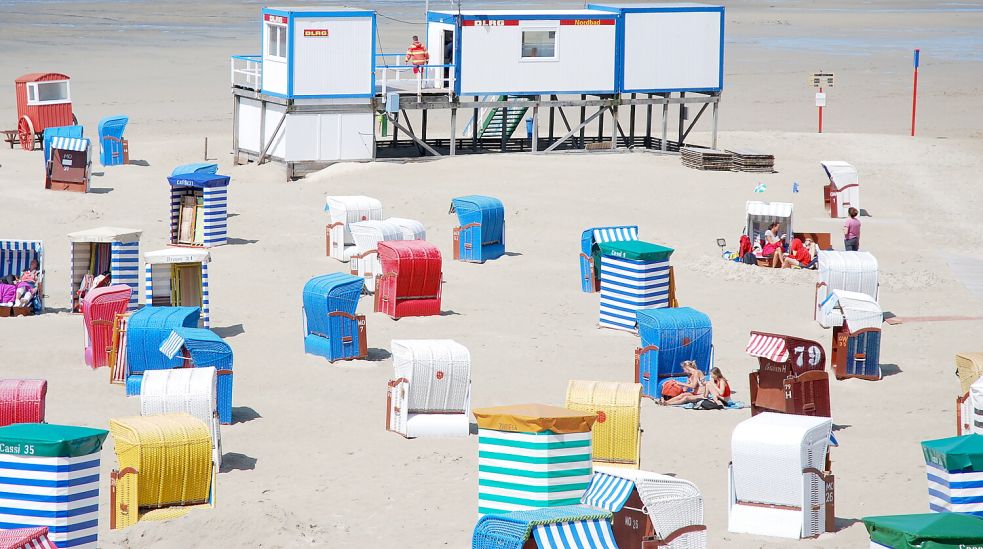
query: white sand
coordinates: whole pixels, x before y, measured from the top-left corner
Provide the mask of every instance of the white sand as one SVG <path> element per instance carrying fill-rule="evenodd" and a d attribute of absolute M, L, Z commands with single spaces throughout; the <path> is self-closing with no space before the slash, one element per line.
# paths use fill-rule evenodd
<path fill-rule="evenodd" d="M 277 165 L 231 167 L 227 54 L 253 52 L 257 36 L 220 33 L 161 48 L 165 36 L 127 31 L 101 37 L 70 29 L 42 36 L 0 22 L 0 42 L 18 52 L 0 60 L 3 81 L 33 70 L 63 70 L 72 75 L 77 111 L 90 136 L 102 115 L 129 113 L 132 157 L 150 165 L 95 169 L 92 194 L 44 192 L 40 154 L 0 149 L 0 185 L 4 199 L 0 237 L 45 239 L 48 306 L 62 312 L 68 307 L 68 232 L 104 225 L 142 227 L 142 250 L 160 249 L 166 240 L 168 208 L 166 176 L 175 164 L 201 160 L 203 137 L 233 182 L 230 191 L 230 245 L 213 250 L 211 277 L 213 324 L 236 351 L 234 404 L 244 421 L 222 429 L 227 471 L 219 476 L 217 508 L 168 522 L 144 523 L 120 532 L 108 531 L 108 474 L 115 461 L 110 440 L 103 452 L 102 545 L 117 547 L 467 547 L 476 517 L 476 440 L 405 440 L 384 430 L 385 383 L 392 373 L 386 350 L 391 338 L 454 338 L 468 347 L 473 355 L 473 403 L 475 407 L 532 401 L 561 405 L 568 379 L 631 380 L 635 336 L 596 328 L 597 296 L 579 293 L 577 259 L 580 230 L 598 224 L 637 223 L 642 238 L 674 247 L 679 301 L 708 313 L 714 321 L 716 358 L 742 401 L 747 399 L 747 373 L 757 366 L 743 351 L 749 329 L 776 331 L 816 339 L 828 347 L 831 334 L 812 321 L 813 273 L 751 268 L 718 260 L 717 237 L 735 246 L 744 221 L 745 200 L 793 200 L 796 229 L 836 232 L 841 224 L 822 212 L 820 159 L 845 159 L 860 169 L 864 209 L 862 245 L 881 261 L 881 306 L 898 316 L 981 315 L 981 302 L 954 278 L 945 261 L 946 254 L 979 255 L 983 240 L 981 113 L 971 107 L 983 78 L 980 61 L 925 61 L 922 138 L 904 137 L 910 48 L 858 57 L 755 46 L 754 41 L 790 32 L 821 38 L 835 22 L 837 36 L 864 38 L 871 28 L 902 38 L 911 24 L 942 36 L 981 26 L 981 14 L 807 12 L 810 3 L 796 2 L 777 10 L 758 3 L 738 4 L 728 11 L 729 54 L 720 146 L 759 148 L 776 154 L 778 174 L 707 173 L 684 169 L 677 157 L 652 154 L 488 155 L 406 164 L 341 165 L 298 183 L 284 184 Z M 378 196 L 388 215 L 420 219 L 447 259 L 451 254 L 450 197 L 473 193 L 493 194 L 505 202 L 508 257 L 481 266 L 445 261 L 444 316 L 393 321 L 362 302 L 373 361 L 331 364 L 302 352 L 300 289 L 308 277 L 348 267 L 324 256 L 323 196 L 328 193 Z M 855 548 L 866 544 L 863 515 L 926 512 L 927 496 L 919 440 L 954 435 L 954 353 L 983 347 L 983 321 L 910 323 L 884 327 L 882 359 L 892 374 L 879 382 L 831 381 L 832 405 L 840 447 L 832 450 L 840 531 L 801 546 Z M 48 378 L 47 421 L 105 427 L 109 418 L 138 413 L 138 402 L 107 382 L 107 370 L 90 371 L 82 361 L 82 318 L 55 311 L 0 323 L 0 375 Z M 725 501 L 730 432 L 750 412 L 699 412 L 660 408 L 647 401 L 643 403 L 642 467 L 692 480 L 703 491 L 712 547 L 789 547 L 790 541 L 728 534 Z M 804 78 L 821 64 L 844 75 L 831 100 L 827 135 L 811 134 L 815 111 Z M 188 13 L 209 22 L 232 8 L 157 2 L 151 10 L 164 20 Z M 6 85 L 0 119 L 13 126 L 13 87 Z M 47 6 L 21 17 L 44 23 L 55 17 Z M 129 38 L 116 63 L 94 63 Z M 115 16 L 140 20 L 139 8 L 122 4 Z M 66 60 L 61 42 L 73 42 L 83 54 Z M 766 194 L 751 193 L 758 181 L 768 183 Z M 100 13 L 82 3 L 77 13 Z M 24 39 L 38 43 L 29 54 Z"/>

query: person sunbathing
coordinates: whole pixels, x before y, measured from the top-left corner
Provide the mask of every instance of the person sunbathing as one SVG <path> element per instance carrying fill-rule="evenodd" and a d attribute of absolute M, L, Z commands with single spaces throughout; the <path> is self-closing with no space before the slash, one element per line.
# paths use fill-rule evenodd
<path fill-rule="evenodd" d="M 723 375 L 721 371 L 718 367 L 711 368 L 711 379 L 710 383 L 706 384 L 707 391 L 706 398 L 711 398 L 723 406 L 727 406 L 730 402 L 731 390 L 728 381 Z"/>
<path fill-rule="evenodd" d="M 783 256 L 781 262 L 781 268 L 804 267 L 808 266 L 812 260 L 812 255 L 810 251 L 812 248 L 812 240 L 806 237 L 804 245 L 800 239 L 794 238 L 789 250 L 789 254 Z"/>
<path fill-rule="evenodd" d="M 8 275 L 0 280 L 0 306 L 3 306 L 7 307 L 12 306 L 16 298 L 16 292 L 17 288 L 16 283 L 16 278 L 12 275 Z"/>
<path fill-rule="evenodd" d="M 41 275 L 39 271 L 39 264 L 37 260 L 30 260 L 29 269 L 24 271 L 18 280 L 16 286 L 16 295 L 14 303 L 14 307 L 27 307 L 31 302 L 37 290 L 37 284 Z"/>
<path fill-rule="evenodd" d="M 681 385 L 683 392 L 669 398 L 663 395 L 663 399 L 655 402 L 661 405 L 679 405 L 698 401 L 705 397 L 706 393 L 705 378 L 703 372 L 699 370 L 695 361 L 689 360 L 682 362 L 681 366 L 688 376 L 687 381 Z"/>

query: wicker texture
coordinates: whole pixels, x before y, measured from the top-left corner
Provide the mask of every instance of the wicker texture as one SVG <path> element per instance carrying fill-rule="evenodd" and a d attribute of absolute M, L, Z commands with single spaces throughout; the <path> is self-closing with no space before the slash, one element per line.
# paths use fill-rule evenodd
<path fill-rule="evenodd" d="M 378 251 L 379 242 L 404 240 L 404 235 L 402 227 L 389 221 L 368 220 L 350 224 L 350 230 L 354 239 L 357 253 L 350 258 L 353 263 L 351 267 L 352 274 L 371 279 L 383 273 Z M 369 292 L 374 292 L 374 284 L 369 282 L 366 286 Z"/>
<path fill-rule="evenodd" d="M 0 427 L 16 423 L 44 423 L 47 384 L 46 380 L 34 379 L 5 379 L 0 381 Z"/>
<path fill-rule="evenodd" d="M 97 288 L 88 292 L 82 302 L 81 306 L 87 337 L 84 351 L 85 363 L 92 368 L 102 367 L 109 365 L 109 356 L 112 346 L 113 324 L 117 315 L 127 311 L 133 289 L 127 285 L 112 285 L 107 287 Z"/>
<path fill-rule="evenodd" d="M 231 347 L 219 336 L 209 329 L 193 328 L 179 328 L 172 331 L 172 337 L 183 339 L 182 350 L 189 360 L 183 365 L 187 367 L 200 368 L 215 368 L 217 376 L 217 410 L 222 424 L 231 424 L 232 420 L 233 386 L 233 353 Z"/>
<path fill-rule="evenodd" d="M 305 322 L 304 331 L 305 353 L 326 357 L 330 361 L 351 358 L 358 355 L 360 345 L 357 322 L 354 316 L 364 285 L 364 279 L 349 274 L 333 273 L 312 278 L 305 284 L 302 295 Z"/>
<path fill-rule="evenodd" d="M 208 501 L 211 489 L 212 471 L 212 447 L 210 431 L 205 423 L 186 413 L 110 419 L 110 427 L 121 472 L 127 468 L 134 468 L 138 477 L 134 499 L 137 506 L 154 508 L 176 505 L 196 504 Z"/>
<path fill-rule="evenodd" d="M 418 413 L 436 412 L 441 413 L 465 413 L 471 408 L 467 399 L 469 391 L 471 358 L 467 348 L 453 340 L 391 340 L 391 347 L 396 378 L 405 378 L 410 381 L 409 398 L 409 412 Z"/>
<path fill-rule="evenodd" d="M 955 356 L 956 370 L 956 374 L 959 379 L 961 391 L 959 395 L 964 395 L 970 391 L 970 387 L 983 375 L 983 352 L 975 352 L 973 353 L 957 353 Z"/>
<path fill-rule="evenodd" d="M 636 480 L 636 487 L 655 528 L 657 538 L 664 539 L 670 534 L 684 527 L 704 524 L 704 513 L 703 498 L 698 488 L 688 481 L 666 476 L 656 475 Z M 706 529 L 682 534 L 667 545 L 668 549 L 707 549 Z"/>
<path fill-rule="evenodd" d="M 127 366 L 129 370 L 127 389 L 127 395 L 139 395 L 139 377 L 146 370 L 168 369 L 183 366 L 180 358 L 169 359 L 159 351 L 160 345 L 171 333 L 174 328 L 197 326 L 201 310 L 196 307 L 144 307 L 130 316 L 127 323 L 126 340 Z M 129 379 L 135 376 L 138 378 L 131 383 Z"/>
<path fill-rule="evenodd" d="M 48 527 L 31 527 L 27 528 L 21 528 L 0 530 L 0 549 L 57 549 L 56 545 L 48 539 Z"/>
<path fill-rule="evenodd" d="M 222 461 L 221 437 L 217 409 L 216 369 L 212 367 L 150 371 L 144 373 L 140 392 L 141 408 L 141 415 L 146 416 L 184 412 L 190 414 L 208 425 L 211 431 L 214 466 L 220 468 Z"/>
<path fill-rule="evenodd" d="M 421 240 L 407 240 L 405 241 L 380 242 L 378 250 L 381 266 L 381 271 L 375 310 L 397 319 L 406 316 L 430 316 L 439 314 L 441 305 L 442 269 L 441 253 L 436 246 Z"/>
<path fill-rule="evenodd" d="M 641 384 L 571 380 L 568 384 L 565 407 L 580 411 L 597 414 L 598 418 L 592 429 L 593 443 L 593 462 L 598 463 L 607 463 L 635 467 L 639 467 L 640 423 L 640 402 L 642 390 Z"/>
<path fill-rule="evenodd" d="M 661 398 L 661 386 L 669 379 L 685 380 L 686 375 L 681 365 L 684 360 L 694 360 L 700 370 L 707 374 L 712 366 L 713 349 L 712 344 L 713 338 L 711 319 L 706 314 L 688 307 L 645 309 L 638 311 L 637 316 L 642 348 L 638 363 L 637 381 L 643 385 L 643 395 L 655 399 Z"/>

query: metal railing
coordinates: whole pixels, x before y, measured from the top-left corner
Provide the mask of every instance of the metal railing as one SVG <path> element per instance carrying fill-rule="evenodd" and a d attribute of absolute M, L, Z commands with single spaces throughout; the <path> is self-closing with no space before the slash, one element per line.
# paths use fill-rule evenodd
<path fill-rule="evenodd" d="M 376 80 L 381 86 L 381 95 L 385 97 L 392 87 L 399 91 L 408 91 L 405 87 L 395 83 L 412 82 L 418 98 L 426 90 L 445 90 L 449 98 L 453 96 L 455 64 L 430 64 L 418 66 L 409 64 L 388 64 L 384 59 L 388 57 L 395 57 L 401 60 L 405 58 L 405 54 L 389 54 L 377 53 L 376 57 L 383 60 L 377 63 L 376 72 Z M 445 78 L 444 69 L 449 69 Z"/>
<path fill-rule="evenodd" d="M 262 56 L 258 55 L 236 55 L 231 57 L 231 82 L 233 86 L 258 91 L 260 90 L 262 71 Z"/>

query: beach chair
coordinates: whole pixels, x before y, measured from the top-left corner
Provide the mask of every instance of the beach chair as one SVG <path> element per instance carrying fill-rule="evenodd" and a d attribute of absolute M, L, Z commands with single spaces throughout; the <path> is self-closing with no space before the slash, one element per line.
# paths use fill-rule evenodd
<path fill-rule="evenodd" d="M 669 378 L 684 383 L 687 376 L 681 365 L 683 361 L 692 360 L 697 363 L 697 367 L 709 377 L 709 372 L 713 365 L 713 334 L 711 320 L 706 314 L 688 307 L 641 309 L 636 314 L 638 329 L 642 346 L 635 350 L 635 381 L 643 386 L 643 395 L 654 400 L 662 399 L 662 387 Z"/>
<path fill-rule="evenodd" d="M 636 312 L 644 308 L 676 307 L 673 275 L 669 261 L 674 249 L 638 240 L 601 243 L 600 248 L 601 257 L 599 327 L 635 331 L 637 327 Z"/>
<path fill-rule="evenodd" d="M 582 232 L 580 260 L 581 279 L 582 291 L 586 293 L 595 293 L 600 291 L 600 279 L 601 259 L 600 244 L 609 242 L 638 240 L 638 226 L 611 226 L 590 228 Z"/>
<path fill-rule="evenodd" d="M 302 293 L 303 303 L 302 312 L 304 321 L 303 328 L 305 353 L 325 357 L 331 362 L 367 357 L 367 349 L 365 316 L 356 314 L 356 308 L 364 286 L 364 278 L 342 273 L 332 273 L 311 278 L 305 285 Z"/>
<path fill-rule="evenodd" d="M 749 374 L 750 401 L 752 416 L 764 411 L 814 416 L 830 417 L 829 376 L 825 371 L 826 359 L 822 346 L 818 342 L 776 334 L 752 331 L 746 349 L 747 354 L 758 359 L 758 370 Z"/>
<path fill-rule="evenodd" d="M 210 366 L 169 370 L 151 370 L 144 373 L 140 394 L 141 416 L 148 416 L 184 412 L 193 416 L 208 425 L 211 431 L 214 467 L 221 468 L 222 453 L 218 404 L 217 379 L 216 368 Z"/>
<path fill-rule="evenodd" d="M 594 414 L 559 407 L 537 404 L 519 404 L 478 409 L 473 410 L 478 426 L 478 513 L 483 514 L 501 514 L 518 510 L 527 510 L 577 504 L 590 482 L 592 437 L 591 428 L 598 417 Z"/>
<path fill-rule="evenodd" d="M 883 314 L 879 305 L 874 299 L 863 293 L 838 290 L 833 290 L 822 306 L 822 314 L 830 318 L 834 313 L 843 319 L 841 325 L 833 327 L 831 350 L 831 360 L 836 379 L 855 378 L 870 380 L 879 380 L 883 377 L 880 365 L 881 326 L 883 321 Z"/>
<path fill-rule="evenodd" d="M 931 547 L 946 548 L 962 548 L 983 547 L 983 520 L 957 513 L 926 513 L 920 514 L 863 517 L 862 521 L 867 529 L 870 540 L 870 549 L 923 549 Z"/>
<path fill-rule="evenodd" d="M 663 547 L 674 549 L 707 549 L 707 528 L 704 522 L 704 508 L 702 494 L 694 484 L 686 480 L 650 472 L 623 468 L 595 467 L 590 484 L 581 500 L 581 504 L 612 512 L 613 534 L 619 549 L 653 549 Z"/>
<path fill-rule="evenodd" d="M 206 423 L 186 413 L 109 419 L 119 468 L 111 472 L 110 497 L 110 529 L 121 529 L 131 526 L 142 519 L 167 519 L 182 516 L 193 506 L 210 506 L 213 502 L 214 475 L 217 471 L 212 462 L 212 445 L 210 429 Z"/>
<path fill-rule="evenodd" d="M 126 378 L 126 396 L 139 396 L 144 371 L 176 368 L 184 366 L 181 358 L 169 358 L 160 351 L 161 344 L 168 339 L 175 328 L 190 328 L 197 327 L 201 309 L 194 307 L 144 307 L 131 315 L 127 320 L 125 341 L 126 363 L 128 370 Z"/>
<path fill-rule="evenodd" d="M 116 314 L 113 324 L 112 346 L 110 352 L 108 361 L 110 366 L 110 384 L 125 384 L 128 374 L 126 344 L 127 322 L 132 313 Z"/>
<path fill-rule="evenodd" d="M 40 379 L 1 379 L 0 384 L 0 427 L 16 423 L 43 423 L 45 416 L 45 406 L 47 386 L 46 380 Z"/>
<path fill-rule="evenodd" d="M 980 377 L 983 372 L 983 353 L 957 353 L 955 357 L 956 367 L 956 374 L 960 382 L 960 395 L 956 397 L 957 435 L 973 433 L 983 434 L 983 382 L 980 381 Z"/>
<path fill-rule="evenodd" d="M 501 201 L 496 198 L 478 195 L 469 195 L 453 199 L 448 213 L 456 213 L 459 225 L 453 228 L 453 260 L 481 263 L 498 258 L 505 254 L 504 235 L 504 207 Z"/>
<path fill-rule="evenodd" d="M 974 384 L 983 374 L 983 352 L 962 352 L 955 355 L 956 375 L 959 379 L 960 384 L 961 394 L 965 394 L 970 391 L 970 386 Z"/>
<path fill-rule="evenodd" d="M 416 240 L 378 242 L 378 251 L 381 273 L 375 280 L 376 287 L 373 311 L 385 313 L 394 319 L 411 316 L 428 316 L 439 315 L 441 311 L 442 279 L 442 261 L 439 249 L 426 241 Z"/>
<path fill-rule="evenodd" d="M 79 192 L 89 192 L 91 172 L 90 143 L 89 138 L 75 138 L 55 136 L 50 143 L 50 158 L 47 162 L 46 166 L 45 189 Z"/>
<path fill-rule="evenodd" d="M 983 517 L 983 510 L 979 502 L 983 501 L 983 484 L 979 480 L 983 473 L 983 434 L 967 434 L 960 436 L 933 440 L 921 441 L 921 447 L 926 465 L 926 473 L 928 484 L 928 506 L 930 511 L 941 513 L 951 512 Z"/>
<path fill-rule="evenodd" d="M 641 431 L 640 424 L 640 402 L 642 391 L 642 384 L 571 380 L 568 384 L 565 403 L 565 408 L 596 414 L 597 418 L 592 430 L 593 463 L 598 464 L 614 465 L 632 468 L 639 468 Z"/>
<path fill-rule="evenodd" d="M 44 309 L 44 276 L 45 272 L 44 249 L 43 241 L 37 240 L 0 240 L 0 277 L 11 275 L 19 278 L 30 266 L 31 260 L 36 260 L 39 265 L 39 275 L 36 286 L 36 291 L 31 303 L 26 307 L 0 307 L 0 317 L 23 316 L 42 313 Z"/>
<path fill-rule="evenodd" d="M 876 302 L 879 298 L 879 266 L 876 258 L 868 252 L 845 252 L 821 250 L 818 254 L 818 279 L 815 292 L 815 307 L 814 318 L 824 329 L 842 325 L 843 317 L 835 308 L 823 308 L 834 290 L 842 290 L 866 294 Z"/>
<path fill-rule="evenodd" d="M 0 427 L 0 448 L 4 449 L 0 463 L 0 476 L 3 486 L 2 529 L 11 529 L 48 527 L 48 539 L 60 547 L 95 549 L 99 546 L 100 494 L 100 453 L 108 431 L 78 426 L 41 423 L 19 423 Z"/>
<path fill-rule="evenodd" d="M 794 235 L 792 224 L 793 212 L 793 204 L 785 202 L 746 201 L 746 225 L 744 233 L 751 239 L 752 246 L 756 244 L 764 246 L 763 237 L 771 223 L 778 222 L 779 226 L 777 237 L 783 234 Z"/>
<path fill-rule="evenodd" d="M 452 340 L 392 340 L 391 345 L 395 376 L 388 384 L 387 415 L 386 429 L 408 438 L 425 437 L 465 437 L 469 435 L 471 411 L 470 400 L 470 354 L 467 348 Z"/>
<path fill-rule="evenodd" d="M 43 527 L 32 527 L 0 530 L 0 548 L 5 549 L 57 549 L 57 546 L 48 538 L 49 528 Z"/>
<path fill-rule="evenodd" d="M 797 539 L 816 537 L 823 533 L 835 531 L 834 497 L 833 493 L 834 479 L 831 473 L 827 452 L 832 428 L 831 420 L 826 418 L 764 412 L 741 422 L 734 429 L 731 442 L 732 459 L 728 469 L 728 532 Z"/>
<path fill-rule="evenodd" d="M 215 174 L 203 174 L 198 172 L 167 177 L 170 190 L 170 246 L 190 246 L 210 248 L 227 244 L 228 238 L 228 191 L 231 177 Z"/>
<path fill-rule="evenodd" d="M 824 205 L 832 218 L 847 218 L 850 206 L 860 211 L 860 193 L 857 169 L 849 163 L 842 161 L 821 161 L 820 163 L 829 179 L 829 184 L 824 186 Z"/>
<path fill-rule="evenodd" d="M 350 274 L 366 278 L 365 289 L 371 293 L 375 291 L 375 278 L 383 273 L 379 256 L 379 244 L 382 242 L 403 240 L 403 228 L 396 224 L 388 221 L 379 221 L 370 220 L 352 223 L 348 226 L 355 242 L 355 251 L 350 257 Z"/>
<path fill-rule="evenodd" d="M 137 309 L 140 286 L 140 239 L 143 231 L 137 229 L 114 227 L 99 227 L 92 229 L 79 231 L 67 234 L 70 244 L 71 285 L 69 289 L 74 311 L 78 311 L 80 294 L 87 276 L 109 272 L 111 284 L 125 284 L 132 288 L 128 310 Z"/>
<path fill-rule="evenodd" d="M 83 316 L 86 332 L 86 338 L 84 352 L 85 363 L 92 368 L 107 366 L 112 343 L 112 328 L 117 314 L 125 313 L 128 308 L 133 288 L 127 285 L 118 284 L 94 289 L 88 292 L 81 303 L 81 312 Z"/>
<path fill-rule="evenodd" d="M 208 328 L 211 324 L 212 301 L 210 297 L 210 289 L 215 283 L 215 279 L 209 277 L 210 252 L 204 248 L 171 247 L 160 250 L 144 252 L 144 298 L 146 306 L 196 307 L 201 309 L 201 327 Z"/>
<path fill-rule="evenodd" d="M 579 505 L 570 505 L 514 512 L 481 517 L 474 528 L 471 549 L 558 549 L 562 548 L 591 549 L 618 549 L 611 531 L 611 512 Z"/>
<path fill-rule="evenodd" d="M 47 165 L 51 157 L 51 142 L 55 137 L 74 138 L 80 139 L 84 137 L 84 128 L 80 125 L 69 125 L 65 126 L 58 126 L 46 128 L 43 133 L 42 143 L 44 155 L 44 164 Z"/>
<path fill-rule="evenodd" d="M 129 164 L 128 141 L 122 138 L 128 122 L 128 116 L 117 115 L 103 118 L 98 124 L 98 134 L 100 146 L 100 161 L 103 166 L 111 166 Z"/>
<path fill-rule="evenodd" d="M 326 255 L 343 262 L 348 262 L 351 256 L 356 253 L 355 242 L 350 229 L 350 224 L 362 221 L 381 221 L 383 213 L 382 208 L 382 203 L 377 199 L 365 196 L 357 195 L 355 196 L 327 196 L 324 209 L 329 214 L 330 222 L 326 227 Z"/>
<path fill-rule="evenodd" d="M 178 367 L 189 368 L 215 368 L 217 379 L 217 407 L 220 422 L 227 425 L 232 423 L 233 384 L 233 353 L 231 347 L 220 337 L 209 329 L 180 327 L 173 329 L 169 336 L 160 344 L 159 351 L 169 360 L 180 358 L 181 362 Z"/>
<path fill-rule="evenodd" d="M 398 225 L 403 230 L 403 240 L 426 240 L 426 231 L 424 225 L 419 221 L 411 219 L 391 217 L 384 221 Z"/>

